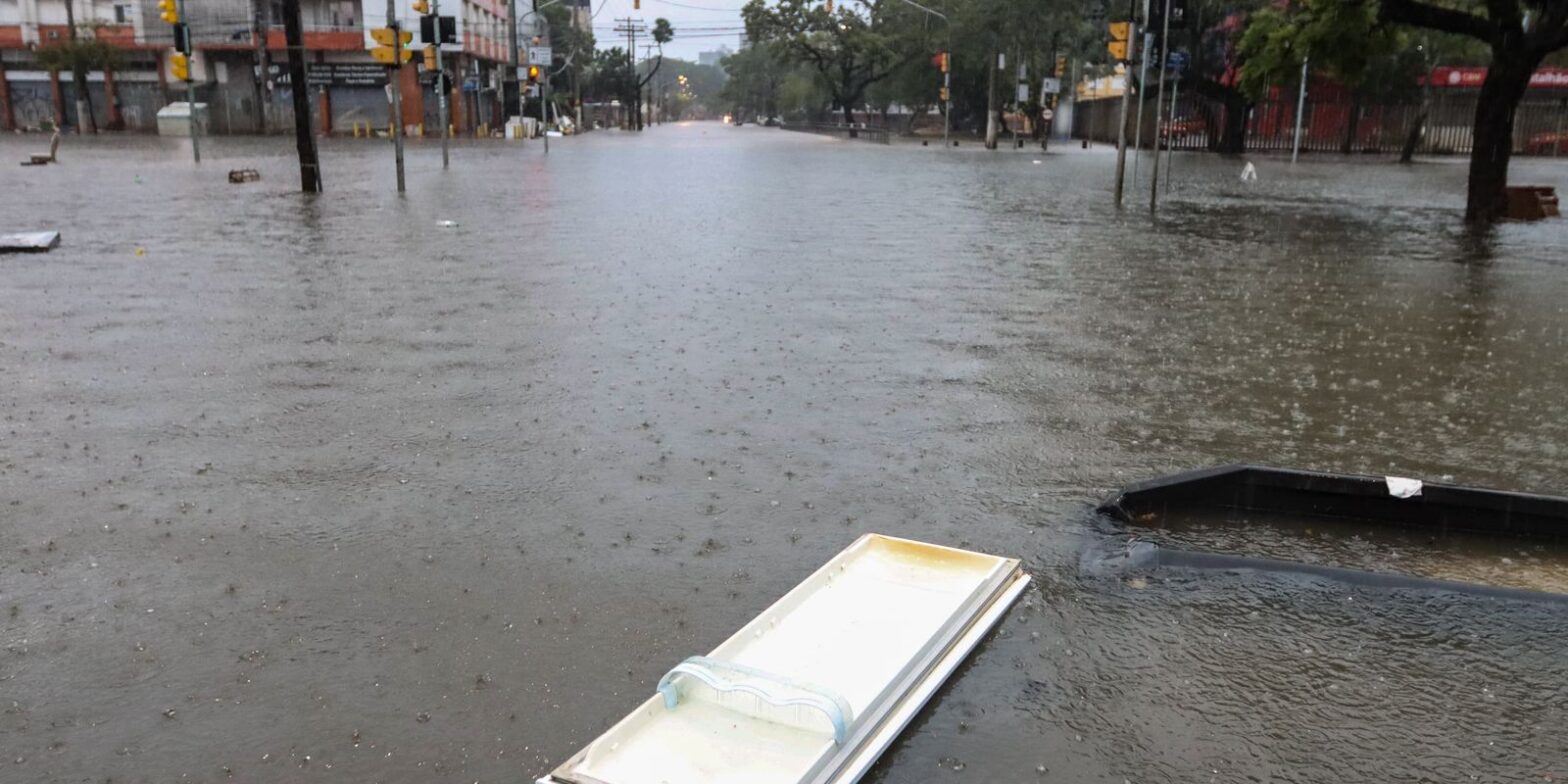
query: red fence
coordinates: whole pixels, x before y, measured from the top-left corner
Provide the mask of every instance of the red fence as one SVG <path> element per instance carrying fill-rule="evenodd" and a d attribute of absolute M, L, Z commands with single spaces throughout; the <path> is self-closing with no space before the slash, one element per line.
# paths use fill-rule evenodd
<path fill-rule="evenodd" d="M 1395 154 L 1400 151 L 1423 109 L 1417 104 L 1362 105 L 1342 100 L 1313 101 L 1309 96 L 1303 114 L 1300 146 L 1303 152 Z M 1417 153 L 1433 155 L 1470 153 L 1476 93 L 1434 89 Z M 1522 155 L 1568 155 L 1568 96 L 1528 97 L 1519 106 L 1515 122 L 1514 151 Z M 1225 121 L 1224 105 L 1197 96 L 1178 96 L 1173 117 L 1164 122 L 1159 134 L 1162 146 L 1172 144 L 1179 150 L 1214 150 Z M 1245 150 L 1290 152 L 1295 137 L 1296 103 L 1292 100 L 1263 100 L 1252 106 L 1247 120 Z M 1120 99 L 1077 102 L 1073 115 L 1074 137 L 1115 143 Z M 1153 146 L 1156 135 L 1153 98 L 1146 96 L 1141 134 L 1133 127 L 1137 117 L 1129 117 L 1129 142 L 1137 135 L 1145 148 Z M 1135 115 L 1137 103 L 1131 105 Z"/>

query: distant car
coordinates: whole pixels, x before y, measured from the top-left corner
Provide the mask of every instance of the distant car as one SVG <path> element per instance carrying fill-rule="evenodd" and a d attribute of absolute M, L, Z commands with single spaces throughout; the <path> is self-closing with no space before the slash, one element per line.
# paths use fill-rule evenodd
<path fill-rule="evenodd" d="M 1524 154 L 1535 155 L 1561 155 L 1568 154 L 1568 132 L 1547 132 L 1534 135 L 1527 140 L 1523 148 Z"/>
<path fill-rule="evenodd" d="M 1167 142 L 1173 139 L 1182 140 L 1190 136 L 1200 136 L 1206 131 L 1206 126 L 1202 118 L 1189 118 L 1166 121 L 1160 125 L 1159 137 L 1162 142 Z"/>
<path fill-rule="evenodd" d="M 771 116 L 766 118 L 763 124 L 767 127 L 778 127 L 782 125 L 781 119 L 776 116 Z"/>

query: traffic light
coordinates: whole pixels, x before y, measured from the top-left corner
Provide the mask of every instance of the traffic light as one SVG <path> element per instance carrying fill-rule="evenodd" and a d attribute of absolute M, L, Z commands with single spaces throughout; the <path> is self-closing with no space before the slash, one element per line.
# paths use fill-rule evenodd
<path fill-rule="evenodd" d="M 173 76 L 178 79 L 184 81 L 190 81 L 189 57 L 182 53 L 173 53 L 169 57 L 170 70 Z"/>
<path fill-rule="evenodd" d="M 421 15 L 425 15 L 430 13 L 430 6 L 427 0 L 415 0 L 411 5 L 411 7 L 414 12 Z"/>
<path fill-rule="evenodd" d="M 433 45 L 426 45 L 423 49 L 423 59 L 426 70 L 430 71 L 434 71 L 438 70 L 437 59 L 437 46 Z"/>
<path fill-rule="evenodd" d="M 175 24 L 179 23 L 179 18 L 176 0 L 159 0 L 158 4 L 158 8 L 160 12 L 160 19 L 166 23 Z"/>
<path fill-rule="evenodd" d="M 1058 77 L 1065 74 L 1067 70 L 1068 59 L 1066 55 L 1057 55 L 1054 74 Z"/>
<path fill-rule="evenodd" d="M 1116 22 L 1109 25 L 1109 31 L 1111 39 L 1107 44 L 1108 50 L 1114 59 L 1125 62 L 1128 58 L 1128 43 L 1131 33 L 1131 22 Z"/>
<path fill-rule="evenodd" d="M 372 28 L 370 32 L 373 40 L 377 45 L 369 51 L 373 59 L 378 63 L 386 65 L 398 65 L 411 61 L 413 53 L 408 47 L 412 40 L 412 32 L 399 30 L 395 28 Z M 400 52 L 401 60 L 397 60 Z"/>
<path fill-rule="evenodd" d="M 529 65 L 527 71 L 527 80 L 530 85 L 537 84 L 541 74 L 541 70 L 539 66 L 535 65 Z"/>

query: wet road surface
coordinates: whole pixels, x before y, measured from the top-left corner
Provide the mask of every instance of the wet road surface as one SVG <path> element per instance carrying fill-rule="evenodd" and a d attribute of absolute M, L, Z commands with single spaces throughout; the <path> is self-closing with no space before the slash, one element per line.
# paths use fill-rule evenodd
<path fill-rule="evenodd" d="M 1568 490 L 1568 223 L 1510 225 L 1481 240 L 1457 230 L 1464 165 L 1258 161 L 1259 182 L 1240 182 L 1240 161 L 1181 156 L 1162 217 L 1108 211 L 1110 152 L 1003 153 L 847 143 L 767 129 L 700 124 L 554 141 L 547 160 L 536 145 L 457 144 L 445 174 L 435 145 L 411 145 L 408 197 L 392 194 L 391 150 L 379 142 L 324 143 L 325 197 L 299 197 L 289 140 L 213 140 L 198 170 L 172 139 L 66 140 L 61 165 L 4 171 L 0 199 L 5 230 L 61 229 L 65 245 L 49 255 L 0 259 L 0 781 L 519 782 L 546 771 L 638 704 L 673 662 L 707 651 L 862 532 L 875 531 L 1024 557 L 1037 583 L 869 777 L 880 782 L 1537 781 L 1568 776 L 1568 618 L 1560 607 L 1361 589 L 1297 578 L 1222 575 L 1123 582 L 1079 578 L 1080 548 L 1117 531 L 1089 510 L 1111 487 L 1172 470 L 1236 460 L 1422 477 L 1540 492 Z M 1514 180 L 1568 184 L 1568 165 L 1519 160 Z M 37 138 L 0 139 L 0 160 L 19 160 Z M 255 166 L 260 183 L 228 185 L 225 171 Z"/>

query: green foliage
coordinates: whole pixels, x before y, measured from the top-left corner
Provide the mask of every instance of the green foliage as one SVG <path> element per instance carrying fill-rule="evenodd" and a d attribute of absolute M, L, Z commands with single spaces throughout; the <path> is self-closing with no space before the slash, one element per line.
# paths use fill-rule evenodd
<path fill-rule="evenodd" d="M 770 6 L 762 0 L 751 0 L 741 10 L 751 41 L 774 44 L 780 61 L 810 67 L 846 114 L 861 103 L 869 86 L 888 77 L 898 67 L 931 51 L 925 13 L 898 0 L 852 0 L 840 3 L 835 11 L 828 11 L 826 5 L 815 0 L 781 0 Z"/>
<path fill-rule="evenodd" d="M 69 71 L 114 70 L 123 67 L 126 53 L 121 48 L 94 38 L 82 38 L 75 41 L 66 41 L 37 49 L 33 55 L 38 66 L 48 71 Z"/>
<path fill-rule="evenodd" d="M 1242 60 L 1241 87 L 1253 100 L 1262 97 L 1272 85 L 1296 83 L 1303 58 L 1309 59 L 1313 70 L 1352 87 L 1387 85 L 1389 78 L 1410 86 L 1420 71 L 1419 64 L 1399 57 L 1411 48 L 1407 35 L 1378 19 L 1377 0 L 1304 0 L 1286 9 L 1269 8 L 1253 13 L 1237 47 Z"/>

